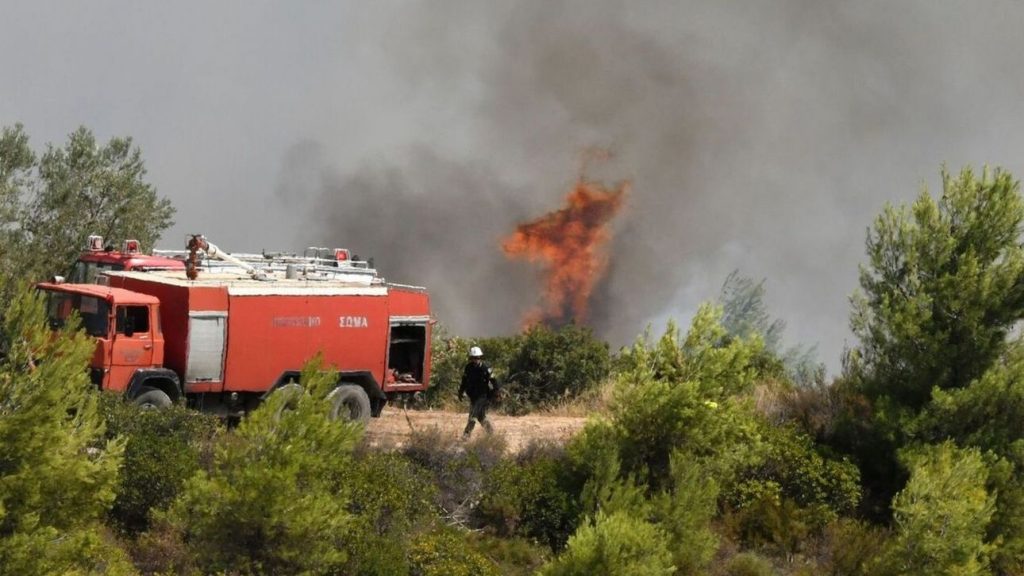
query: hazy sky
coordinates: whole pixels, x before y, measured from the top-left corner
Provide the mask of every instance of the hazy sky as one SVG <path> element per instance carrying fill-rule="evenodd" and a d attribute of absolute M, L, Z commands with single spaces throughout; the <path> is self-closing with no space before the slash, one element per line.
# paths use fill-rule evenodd
<path fill-rule="evenodd" d="M 787 321 L 787 342 L 818 343 L 821 359 L 835 368 L 848 333 L 848 296 L 854 288 L 867 227 L 886 201 L 910 200 L 924 184 L 936 189 L 940 165 L 991 164 L 1024 175 L 1024 2 L 878 1 L 673 2 L 540 0 L 533 2 L 424 1 L 420 2 L 0 2 L 0 124 L 24 123 L 36 147 L 59 142 L 80 124 L 92 128 L 101 139 L 129 134 L 143 150 L 152 183 L 178 207 L 177 224 L 163 237 L 163 247 L 178 247 L 188 232 L 202 232 L 228 250 L 299 249 L 308 245 L 346 246 L 375 259 L 388 279 L 429 286 L 439 318 L 464 334 L 508 333 L 536 300 L 539 283 L 528 263 L 504 261 L 498 242 L 519 221 L 557 208 L 577 174 L 581 150 L 596 146 L 613 150 L 616 159 L 590 174 L 595 178 L 632 179 L 634 188 L 616 228 L 610 272 L 595 301 L 594 327 L 617 346 L 671 316 L 685 323 L 701 300 L 713 298 L 730 270 L 766 280 L 771 312 Z"/>

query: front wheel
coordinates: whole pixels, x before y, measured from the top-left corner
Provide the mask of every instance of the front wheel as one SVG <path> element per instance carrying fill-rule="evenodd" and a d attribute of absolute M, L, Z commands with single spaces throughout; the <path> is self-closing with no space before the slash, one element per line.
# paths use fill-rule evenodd
<path fill-rule="evenodd" d="M 347 421 L 362 422 L 365 426 L 371 415 L 371 408 L 368 396 L 364 389 L 357 385 L 344 384 L 337 386 L 326 398 L 331 404 L 330 415 L 332 419 L 339 419 Z"/>
<path fill-rule="evenodd" d="M 170 397 L 162 390 L 152 387 L 143 387 L 135 397 L 132 402 L 140 408 L 144 410 L 157 410 L 171 407 L 173 403 Z"/>

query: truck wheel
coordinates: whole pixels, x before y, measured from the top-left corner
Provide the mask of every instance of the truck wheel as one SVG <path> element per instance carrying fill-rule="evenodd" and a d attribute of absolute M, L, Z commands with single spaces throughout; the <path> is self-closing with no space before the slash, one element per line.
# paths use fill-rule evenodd
<path fill-rule="evenodd" d="M 134 404 L 144 410 L 157 410 L 171 407 L 173 403 L 169 396 L 162 390 L 152 387 L 142 387 L 137 395 L 133 399 Z"/>
<path fill-rule="evenodd" d="M 357 385 L 343 384 L 336 387 L 327 397 L 331 404 L 330 415 L 332 419 L 360 422 L 364 424 L 368 421 L 371 415 L 371 408 L 368 396 L 364 389 Z"/>
<path fill-rule="evenodd" d="M 294 410 L 297 406 L 300 398 L 303 393 L 302 385 L 291 382 L 274 389 L 273 393 L 275 396 L 280 395 L 284 397 L 275 415 L 275 419 L 280 419 L 284 412 Z"/>

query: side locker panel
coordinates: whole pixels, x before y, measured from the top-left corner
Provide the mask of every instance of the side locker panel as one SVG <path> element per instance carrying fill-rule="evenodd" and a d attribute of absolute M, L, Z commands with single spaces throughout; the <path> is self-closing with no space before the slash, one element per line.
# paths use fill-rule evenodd
<path fill-rule="evenodd" d="M 189 325 L 188 356 L 185 378 L 185 384 L 210 383 L 223 383 L 224 354 L 227 334 L 227 313 L 215 311 L 194 311 L 189 313 Z"/>

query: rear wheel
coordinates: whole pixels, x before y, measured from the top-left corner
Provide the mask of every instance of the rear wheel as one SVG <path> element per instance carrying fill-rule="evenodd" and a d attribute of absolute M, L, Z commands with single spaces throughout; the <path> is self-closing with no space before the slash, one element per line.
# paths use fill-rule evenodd
<path fill-rule="evenodd" d="M 276 409 L 275 417 L 280 418 L 283 413 L 287 411 L 294 410 L 297 406 L 300 398 L 303 393 L 303 387 L 295 382 L 290 382 L 275 389 L 273 393 L 275 397 L 281 396 L 283 399 Z"/>
<path fill-rule="evenodd" d="M 171 399 L 164 391 L 157 388 L 147 386 L 141 388 L 139 392 L 133 399 L 134 404 L 144 410 L 157 410 L 171 407 L 173 403 Z"/>
<path fill-rule="evenodd" d="M 365 424 L 371 416 L 370 400 L 364 389 L 357 385 L 343 384 L 335 388 L 327 397 L 331 405 L 330 416 L 335 419 L 360 422 Z"/>

